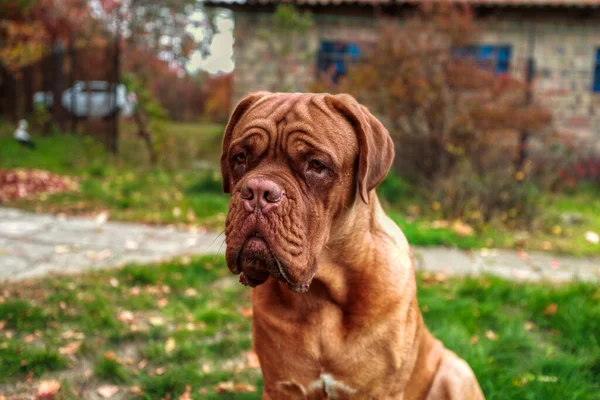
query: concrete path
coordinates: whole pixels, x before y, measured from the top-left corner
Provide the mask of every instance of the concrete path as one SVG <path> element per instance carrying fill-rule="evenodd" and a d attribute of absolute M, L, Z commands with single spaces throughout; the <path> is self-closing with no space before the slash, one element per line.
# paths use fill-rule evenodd
<path fill-rule="evenodd" d="M 112 267 L 134 262 L 148 263 L 167 259 L 182 255 L 224 252 L 223 237 L 213 233 L 179 231 L 172 228 L 113 222 L 102 223 L 90 218 L 61 217 L 29 213 L 14 209 L 0 208 L 0 280 L 12 280 L 40 276 L 52 272 L 80 272 L 85 270 Z M 533 280 L 568 281 L 573 280 L 600 281 L 600 259 L 587 259 L 556 256 L 546 253 L 527 253 L 508 250 L 488 250 L 466 251 L 444 248 L 414 248 L 417 269 L 448 275 L 463 275 L 489 273 L 513 280 Z"/>
<path fill-rule="evenodd" d="M 52 215 L 35 214 L 13 209 L 0 208 L 0 280 L 10 280 L 41 276 L 50 272 L 72 273 L 92 269 L 120 266 L 129 263 L 148 263 L 172 258 L 176 256 L 190 254 L 217 253 L 223 240 L 213 233 L 179 231 L 168 227 L 154 227 L 148 225 L 98 221 L 90 218 L 61 217 Z M 225 248 L 220 248 L 221 254 Z"/>

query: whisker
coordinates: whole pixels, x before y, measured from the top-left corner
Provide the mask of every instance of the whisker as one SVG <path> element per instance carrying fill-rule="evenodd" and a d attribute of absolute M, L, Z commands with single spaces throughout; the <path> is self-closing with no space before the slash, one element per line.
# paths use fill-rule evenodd
<path fill-rule="evenodd" d="M 223 230 L 216 236 L 208 246 L 207 245 L 203 251 L 203 252 L 207 252 L 207 251 L 217 240 L 218 239 L 225 233 L 225 230 Z"/>

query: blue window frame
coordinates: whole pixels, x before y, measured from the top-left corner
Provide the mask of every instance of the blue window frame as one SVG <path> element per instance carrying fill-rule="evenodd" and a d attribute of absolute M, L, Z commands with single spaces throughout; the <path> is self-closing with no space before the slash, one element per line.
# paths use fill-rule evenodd
<path fill-rule="evenodd" d="M 360 47 L 355 43 L 335 41 L 322 41 L 319 49 L 317 63 L 319 73 L 323 73 L 330 74 L 334 83 L 338 83 L 339 79 L 348 73 L 348 66 L 359 59 L 361 54 Z"/>
<path fill-rule="evenodd" d="M 479 64 L 482 68 L 499 73 L 507 73 L 510 68 L 510 61 L 512 53 L 512 48 L 508 45 L 474 45 L 455 50 L 455 56 L 467 58 L 471 58 Z"/>
<path fill-rule="evenodd" d="M 595 63 L 594 73 L 594 77 L 592 91 L 596 93 L 600 93 L 600 48 L 598 48 L 596 52 Z"/>

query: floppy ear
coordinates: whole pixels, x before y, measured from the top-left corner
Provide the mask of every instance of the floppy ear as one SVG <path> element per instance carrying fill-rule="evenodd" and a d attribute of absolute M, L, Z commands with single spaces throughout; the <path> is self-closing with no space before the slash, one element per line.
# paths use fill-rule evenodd
<path fill-rule="evenodd" d="M 394 145 L 388 131 L 383 125 L 366 107 L 361 105 L 351 96 L 347 94 L 332 95 L 334 107 L 344 114 L 353 125 L 357 136 L 359 148 L 358 171 L 358 187 L 360 195 L 364 202 L 368 204 L 368 193 L 379 185 L 384 179 L 392 165 L 394 157 Z"/>
<path fill-rule="evenodd" d="M 238 122 L 239 122 L 246 111 L 255 103 L 260 99 L 265 97 L 272 93 L 264 91 L 249 94 L 240 101 L 235 108 L 229 120 L 225 130 L 222 145 L 222 152 L 220 162 L 222 177 L 223 193 L 230 193 L 231 189 L 230 185 L 229 164 L 229 157 L 228 153 L 233 131 Z"/>

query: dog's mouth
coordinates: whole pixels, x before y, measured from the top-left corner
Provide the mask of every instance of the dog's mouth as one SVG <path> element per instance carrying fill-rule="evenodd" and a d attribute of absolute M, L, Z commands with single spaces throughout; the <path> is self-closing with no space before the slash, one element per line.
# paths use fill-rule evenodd
<path fill-rule="evenodd" d="M 286 273 L 286 267 L 276 256 L 272 250 L 266 238 L 259 232 L 253 232 L 247 238 L 237 256 L 237 271 L 232 271 L 235 273 L 240 273 L 240 282 L 246 286 L 255 287 L 267 281 L 270 276 L 271 276 L 287 284 L 290 289 L 295 292 L 302 293 L 307 292 L 310 284 L 294 284 L 289 278 Z"/>

